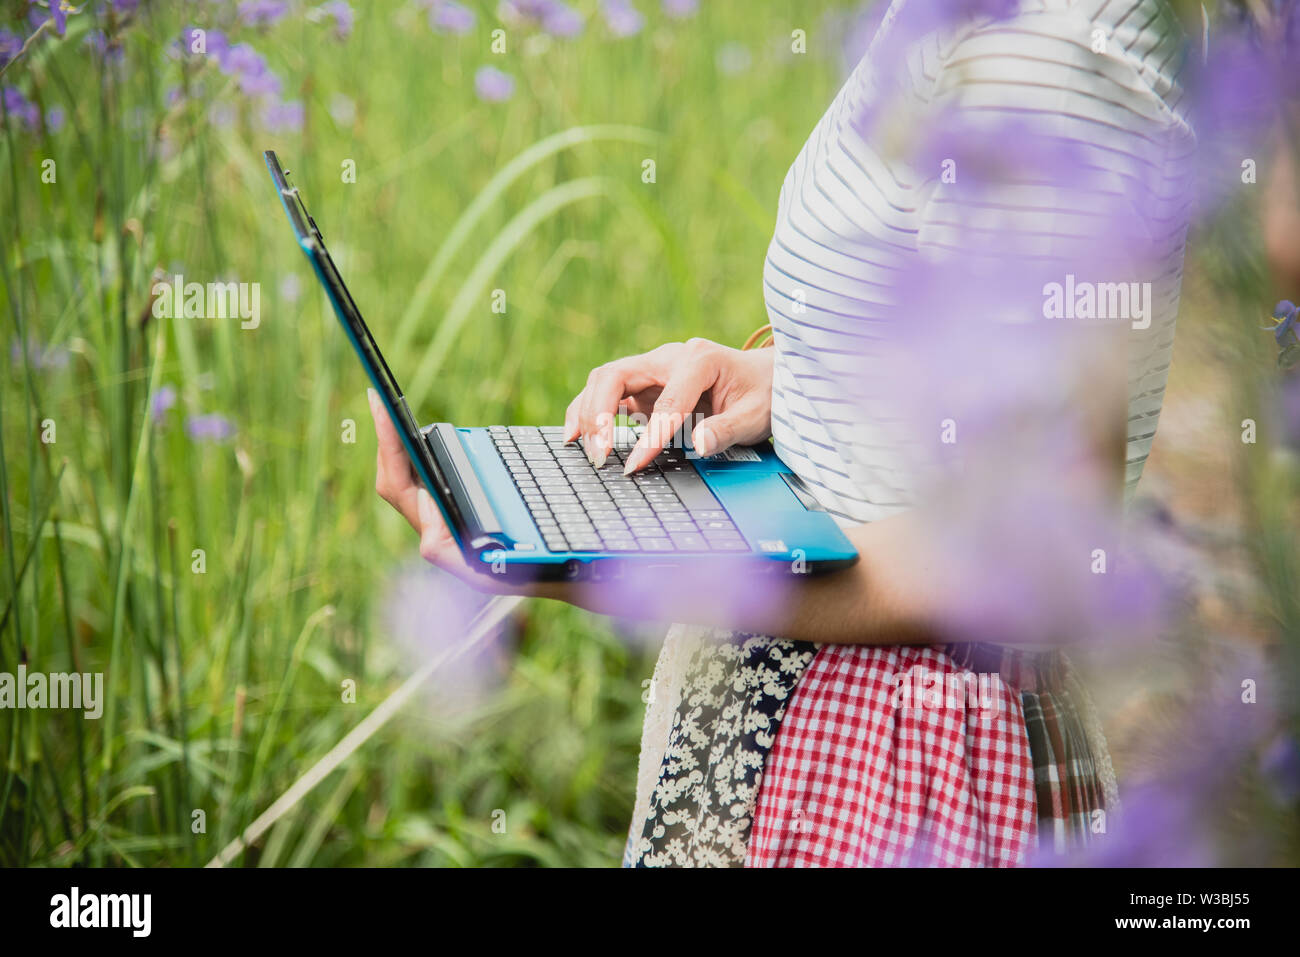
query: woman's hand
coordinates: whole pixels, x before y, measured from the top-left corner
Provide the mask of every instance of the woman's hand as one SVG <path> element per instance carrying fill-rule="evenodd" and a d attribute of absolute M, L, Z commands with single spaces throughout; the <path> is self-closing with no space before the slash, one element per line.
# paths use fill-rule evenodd
<path fill-rule="evenodd" d="M 738 350 L 696 337 L 685 343 L 669 343 L 643 354 L 622 358 L 593 369 L 584 388 L 566 410 L 564 435 L 566 442 L 581 437 L 589 459 L 598 467 L 603 465 L 613 447 L 615 415 L 620 411 L 649 418 L 643 435 L 625 461 L 625 475 L 643 467 L 656 457 L 692 413 L 704 416 L 692 430 L 692 446 L 702 456 L 715 454 L 735 444 L 753 444 L 771 435 L 772 349 Z"/>
<path fill-rule="evenodd" d="M 377 437 L 376 492 L 403 516 L 420 536 L 420 554 L 427 562 L 455 575 L 478 590 L 502 594 L 537 594 L 532 590 L 512 586 L 493 576 L 477 573 L 470 568 L 443 519 L 440 511 L 414 470 L 402 441 L 379 397 L 373 389 L 368 389 L 368 399 Z"/>

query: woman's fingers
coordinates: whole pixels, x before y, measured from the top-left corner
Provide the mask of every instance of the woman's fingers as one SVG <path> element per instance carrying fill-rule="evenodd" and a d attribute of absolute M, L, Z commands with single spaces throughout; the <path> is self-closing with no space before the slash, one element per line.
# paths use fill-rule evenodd
<path fill-rule="evenodd" d="M 618 360 L 598 367 L 590 373 L 586 386 L 577 400 L 576 414 L 578 430 L 589 460 L 598 467 L 603 465 L 612 448 L 614 436 L 614 422 L 621 403 L 627 398 L 654 387 L 663 385 L 667 377 L 668 366 L 665 360 L 665 346 L 647 353 Z M 566 412 L 566 423 L 570 416 Z"/>
<path fill-rule="evenodd" d="M 650 419 L 640 438 L 626 459 L 624 474 L 629 474 L 647 465 L 662 451 L 678 432 L 687 416 L 694 413 L 702 396 L 717 380 L 719 368 L 715 344 L 701 339 L 694 339 L 686 344 L 683 360 L 675 367 L 654 406 Z"/>

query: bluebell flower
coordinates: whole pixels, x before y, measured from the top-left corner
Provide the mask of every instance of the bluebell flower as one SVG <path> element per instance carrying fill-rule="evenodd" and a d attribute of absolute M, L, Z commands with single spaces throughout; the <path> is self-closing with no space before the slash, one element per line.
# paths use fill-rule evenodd
<path fill-rule="evenodd" d="M 301 130 L 305 119 L 305 110 L 302 101 L 289 101 L 285 102 L 271 102 L 264 107 L 262 115 L 262 125 L 268 132 L 275 133 L 297 131 Z"/>
<path fill-rule="evenodd" d="M 0 101 L 3 107 L 3 112 L 14 120 L 17 124 L 30 129 L 38 129 L 40 121 L 40 111 L 35 105 L 29 101 L 17 87 L 6 86 L 0 94 Z"/>
<path fill-rule="evenodd" d="M 0 28 L 0 67 L 2 67 L 16 56 L 23 46 L 23 40 L 19 35 L 5 28 Z"/>
<path fill-rule="evenodd" d="M 1294 738 L 1284 734 L 1278 736 L 1260 756 L 1260 767 L 1269 780 L 1275 795 L 1282 804 L 1291 805 L 1300 800 L 1300 748 Z"/>
<path fill-rule="evenodd" d="M 234 426 L 225 416 L 215 413 L 190 416 L 186 422 L 186 431 L 190 438 L 197 442 L 222 442 L 234 436 L 235 432 Z"/>
<path fill-rule="evenodd" d="M 429 23 L 431 28 L 437 31 L 455 34 L 464 34 L 473 29 L 476 23 L 476 15 L 473 10 L 451 0 L 435 0 L 429 11 Z"/>
<path fill-rule="evenodd" d="M 354 13 L 349 3 L 344 0 L 331 0 L 319 8 L 320 12 L 334 20 L 335 34 L 339 40 L 347 40 L 351 33 L 354 23 Z"/>
<path fill-rule="evenodd" d="M 603 0 L 602 11 L 608 27 L 615 36 L 624 37 L 635 35 L 641 31 L 644 25 L 644 17 L 630 4 L 629 0 Z"/>
<path fill-rule="evenodd" d="M 175 388 L 168 384 L 164 384 L 158 390 L 151 401 L 150 412 L 151 421 L 156 423 L 162 420 L 166 414 L 175 404 L 177 396 Z"/>
<path fill-rule="evenodd" d="M 271 26 L 283 19 L 289 11 L 289 4 L 284 0 L 243 0 L 237 7 L 239 19 L 248 26 L 260 27 Z"/>
<path fill-rule="evenodd" d="M 1277 304 L 1271 318 L 1279 321 L 1274 330 L 1275 339 L 1279 347 L 1285 347 L 1288 334 L 1300 344 L 1300 331 L 1296 327 L 1297 317 L 1300 313 L 1295 305 L 1286 299 Z"/>
<path fill-rule="evenodd" d="M 513 77 L 492 66 L 483 66 L 475 73 L 475 90 L 480 99 L 486 102 L 501 102 L 507 100 L 513 95 L 515 83 Z"/>

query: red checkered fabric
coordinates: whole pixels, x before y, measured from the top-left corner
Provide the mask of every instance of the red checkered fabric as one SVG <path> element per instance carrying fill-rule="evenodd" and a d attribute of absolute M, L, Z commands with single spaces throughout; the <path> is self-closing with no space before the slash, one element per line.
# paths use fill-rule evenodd
<path fill-rule="evenodd" d="M 1034 845 L 1036 830 L 1035 779 L 1019 690 L 1001 672 L 977 673 L 941 647 L 822 646 L 796 688 L 765 766 L 745 866 L 1009 866 L 1020 864 Z"/>

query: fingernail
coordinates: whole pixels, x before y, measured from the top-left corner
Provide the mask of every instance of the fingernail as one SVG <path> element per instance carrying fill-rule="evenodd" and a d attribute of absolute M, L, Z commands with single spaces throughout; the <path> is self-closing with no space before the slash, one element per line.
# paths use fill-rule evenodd
<path fill-rule="evenodd" d="M 692 444 L 695 451 L 700 457 L 706 457 L 713 454 L 717 443 L 715 437 L 710 429 L 705 426 L 700 426 L 695 429 L 692 439 Z"/>
<path fill-rule="evenodd" d="M 422 526 L 428 526 L 432 520 L 432 510 L 433 504 L 430 496 L 426 489 L 420 488 L 417 493 L 417 502 L 418 512 Z"/>
<path fill-rule="evenodd" d="M 598 448 L 595 453 L 592 463 L 596 469 L 602 468 L 608 458 L 608 452 L 603 448 Z"/>
<path fill-rule="evenodd" d="M 369 387 L 366 389 L 368 402 L 372 410 L 377 409 L 378 395 L 374 389 Z"/>

